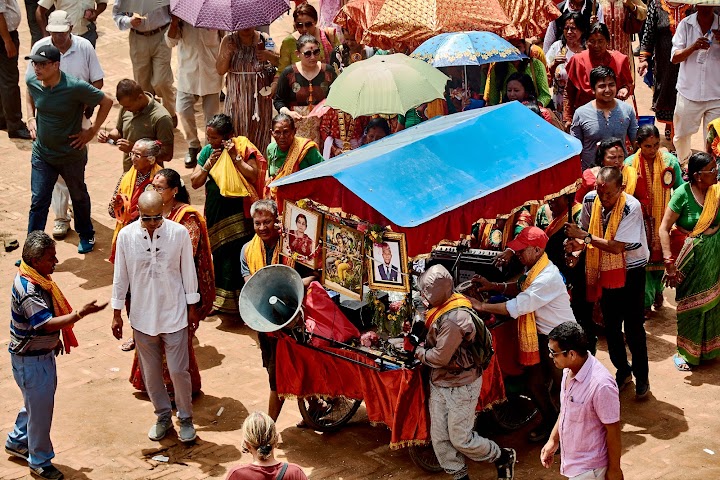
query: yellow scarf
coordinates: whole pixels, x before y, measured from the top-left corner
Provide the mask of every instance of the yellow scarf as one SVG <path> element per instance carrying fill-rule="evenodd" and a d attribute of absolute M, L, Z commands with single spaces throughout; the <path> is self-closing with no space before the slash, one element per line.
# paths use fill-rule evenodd
<path fill-rule="evenodd" d="M 429 329 L 436 320 L 449 311 L 462 307 L 466 307 L 472 309 L 472 304 L 464 295 L 457 293 L 453 293 L 442 305 L 432 308 L 427 311 L 426 327 Z"/>
<path fill-rule="evenodd" d="M 296 136 L 287 154 L 285 161 L 282 166 L 271 180 L 276 180 L 293 173 L 299 169 L 299 165 L 309 151 L 313 148 L 318 148 L 316 143 L 312 140 L 305 138 Z M 277 188 L 271 188 L 271 198 L 276 198 L 276 194 Z"/>
<path fill-rule="evenodd" d="M 535 315 L 534 311 L 518 317 L 519 361 L 522 365 L 534 365 L 540 363 L 539 345 Z M 550 263 L 549 258 L 545 252 L 529 271 L 521 287 L 523 291 L 527 289 L 537 277 Z"/>
<path fill-rule="evenodd" d="M 622 288 L 625 284 L 625 253 L 612 254 L 588 244 L 586 255 L 587 300 L 593 302 L 599 300 L 603 288 Z M 603 236 L 602 217 L 602 205 L 598 196 L 594 199 L 589 227 L 589 233 L 594 236 L 603 238 L 607 240 L 613 240 L 621 220 L 626 201 L 625 195 L 621 194 L 613 208 L 607 227 Z"/>
<path fill-rule="evenodd" d="M 73 310 L 69 303 L 55 282 L 48 276 L 44 276 L 23 261 L 22 260 L 18 272 L 32 283 L 51 294 L 53 303 L 53 312 L 55 317 L 71 314 Z M 72 324 L 65 327 L 61 330 L 64 346 L 66 353 L 70 352 L 71 347 L 78 347 L 78 342 L 72 330 L 73 326 Z"/>
<path fill-rule="evenodd" d="M 641 150 L 639 149 L 633 156 L 632 165 L 638 172 L 642 167 L 643 174 L 647 187 L 648 197 L 650 201 L 649 215 L 653 220 L 652 238 L 647 240 L 649 240 L 651 252 L 656 252 L 661 251 L 659 235 L 659 229 L 667 206 L 671 197 L 671 187 L 665 188 L 663 185 L 663 174 L 666 166 L 664 161 L 662 152 L 658 151 L 653 162 L 652 169 L 652 176 L 647 161 L 640 162 Z"/>
<path fill-rule="evenodd" d="M 552 236 L 563 228 L 566 222 L 568 222 L 567 213 L 567 209 L 566 211 L 554 218 L 546 228 L 545 232 L 548 238 Z M 582 205 L 579 203 L 573 203 L 571 210 L 571 215 L 573 219 L 582 208 Z"/>
<path fill-rule="evenodd" d="M 625 165 L 622 169 L 623 183 L 624 187 L 624 191 L 629 195 L 634 196 L 635 191 L 637 184 L 637 177 L 638 179 L 637 169 L 634 167 Z"/>
<path fill-rule="evenodd" d="M 699 219 L 696 225 L 690 235 L 692 237 L 697 237 L 710 227 L 713 223 L 717 215 L 718 206 L 720 205 L 720 184 L 715 184 L 709 188 L 706 194 L 703 209 Z"/>
<path fill-rule="evenodd" d="M 266 266 L 266 251 L 264 243 L 257 234 L 249 243 L 245 253 L 248 266 L 251 275 L 255 274 L 260 269 Z M 280 245 L 278 244 L 275 248 L 272 259 L 271 264 L 279 264 L 279 259 Z"/>
<path fill-rule="evenodd" d="M 209 174 L 220 188 L 220 192 L 222 196 L 230 198 L 249 197 L 251 203 L 257 201 L 259 197 L 255 187 L 238 171 L 235 165 L 235 159 L 231 158 L 227 150 L 228 149 L 224 149 L 219 159 L 210 169 Z M 238 156 L 248 159 L 246 153 L 249 145 L 251 145 L 250 141 L 244 136 L 239 136 L 232 139 Z"/>
<path fill-rule="evenodd" d="M 711 146 L 712 153 L 716 155 L 716 156 L 720 155 L 720 150 L 719 146 L 720 142 L 720 118 L 714 120 L 708 124 L 708 131 L 713 130 L 715 134 Z"/>

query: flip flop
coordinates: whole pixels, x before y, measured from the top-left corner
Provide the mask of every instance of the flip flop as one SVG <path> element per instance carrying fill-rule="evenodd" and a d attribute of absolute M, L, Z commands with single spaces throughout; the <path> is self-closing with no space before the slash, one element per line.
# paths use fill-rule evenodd
<path fill-rule="evenodd" d="M 135 347 L 135 342 L 133 337 L 122 344 L 120 347 L 122 351 L 131 351 L 136 348 Z"/>
<path fill-rule="evenodd" d="M 677 353 L 673 355 L 673 361 L 675 366 L 678 371 L 684 372 L 688 372 L 692 370 L 691 366 L 681 357 L 677 354 Z"/>

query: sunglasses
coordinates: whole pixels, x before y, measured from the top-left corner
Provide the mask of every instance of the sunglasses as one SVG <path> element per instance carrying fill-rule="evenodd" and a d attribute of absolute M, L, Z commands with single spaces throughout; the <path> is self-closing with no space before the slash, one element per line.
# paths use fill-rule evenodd
<path fill-rule="evenodd" d="M 310 28 L 315 25 L 315 22 L 313 21 L 310 21 L 306 22 L 297 22 L 295 23 L 295 27 L 299 29 L 300 28 Z"/>
<path fill-rule="evenodd" d="M 306 52 L 302 52 L 302 55 L 306 58 L 310 58 L 313 56 L 317 57 L 318 56 L 320 55 L 321 51 L 319 48 L 318 49 L 305 51 Z"/>
<path fill-rule="evenodd" d="M 141 215 L 140 219 L 144 222 L 158 222 L 162 220 L 164 218 L 163 215 L 157 215 L 153 216 L 145 215 Z"/>

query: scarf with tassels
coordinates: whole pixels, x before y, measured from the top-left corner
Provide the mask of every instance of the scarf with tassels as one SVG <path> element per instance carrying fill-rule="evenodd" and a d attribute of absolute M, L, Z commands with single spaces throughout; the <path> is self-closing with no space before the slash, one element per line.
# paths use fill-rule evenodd
<path fill-rule="evenodd" d="M 690 234 L 690 237 L 697 237 L 700 235 L 712 225 L 717 215 L 718 207 L 720 204 L 720 184 L 714 184 L 707 190 L 702 212 L 695 227 Z"/>
<path fill-rule="evenodd" d="M 30 282 L 51 294 L 53 303 L 53 314 L 57 317 L 70 314 L 73 310 L 65 297 L 55 282 L 48 276 L 44 276 L 23 261 L 22 260 L 18 272 Z M 78 347 L 79 344 L 72 330 L 73 326 L 69 325 L 61 329 L 62 337 L 62 341 L 66 353 L 70 353 L 71 347 Z"/>
<path fill-rule="evenodd" d="M 594 302 L 600 299 L 603 288 L 620 288 L 625 285 L 626 271 L 625 252 L 614 254 L 599 249 L 588 244 L 586 257 L 587 301 Z M 598 196 L 593 203 L 589 227 L 589 233 L 594 236 L 603 238 L 607 240 L 613 240 L 617 232 L 626 202 L 625 194 L 621 193 L 613 208 L 607 227 L 603 235 L 602 216 L 602 205 Z"/>
<path fill-rule="evenodd" d="M 539 343 L 535 315 L 534 311 L 529 313 L 518 317 L 519 360 L 520 364 L 525 365 L 534 365 L 540 363 Z M 521 286 L 521 290 L 526 290 L 543 270 L 550 264 L 547 254 L 543 254 L 528 272 L 526 277 Z"/>

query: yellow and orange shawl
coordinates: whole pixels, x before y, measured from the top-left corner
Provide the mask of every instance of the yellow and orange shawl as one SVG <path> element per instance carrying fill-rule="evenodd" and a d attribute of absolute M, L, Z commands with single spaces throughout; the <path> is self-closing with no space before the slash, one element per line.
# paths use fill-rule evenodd
<path fill-rule="evenodd" d="M 720 184 L 713 185 L 707 190 L 702 212 L 693 230 L 689 236 L 694 238 L 700 235 L 712 225 L 717 215 L 718 208 L 720 205 Z"/>
<path fill-rule="evenodd" d="M 534 365 L 540 363 L 539 343 L 535 315 L 534 311 L 518 317 L 519 360 L 522 365 Z M 526 277 L 521 286 L 521 290 L 526 290 L 543 270 L 550 264 L 547 254 L 543 254 L 528 272 Z"/>
<path fill-rule="evenodd" d="M 560 214 L 551 221 L 546 228 L 545 232 L 548 238 L 549 238 L 562 229 L 568 221 L 567 210 Z M 571 216 L 574 218 L 582 208 L 582 205 L 579 203 L 574 203 L 571 208 Z"/>
<path fill-rule="evenodd" d="M 29 281 L 51 294 L 53 303 L 53 312 L 56 317 L 70 314 L 73 310 L 69 303 L 55 282 L 49 276 L 44 276 L 23 261 L 22 260 L 19 269 L 19 273 Z M 70 352 L 71 347 L 78 347 L 79 344 L 72 330 L 74 325 L 69 325 L 61 329 L 63 345 L 66 353 Z"/>
<path fill-rule="evenodd" d="M 298 171 L 300 164 L 308 152 L 313 148 L 318 148 L 317 144 L 312 140 L 306 138 L 295 136 L 294 140 L 289 149 L 283 166 L 277 171 L 276 175 L 268 180 L 268 185 L 273 181 Z M 276 199 L 277 188 L 271 188 L 269 191 L 269 198 Z"/>
<path fill-rule="evenodd" d="M 466 307 L 472 309 L 472 304 L 464 295 L 457 293 L 453 293 L 444 303 L 436 307 L 431 308 L 427 311 L 426 326 L 429 329 L 436 320 L 446 313 L 457 308 Z"/>
<path fill-rule="evenodd" d="M 622 172 L 624 191 L 629 195 L 634 196 L 637 185 L 638 174 L 638 170 L 632 166 L 626 165 L 622 167 Z"/>
<path fill-rule="evenodd" d="M 266 251 L 264 243 L 258 235 L 256 234 L 249 243 L 245 251 L 246 258 L 250 274 L 253 275 L 259 270 L 267 265 L 266 260 Z M 280 263 L 280 255 L 279 255 L 281 248 L 278 239 L 278 244 L 275 248 L 271 262 L 272 266 Z"/>
<path fill-rule="evenodd" d="M 594 302 L 600 299 L 603 288 L 622 288 L 625 284 L 626 273 L 625 252 L 614 254 L 599 249 L 591 245 L 587 245 L 586 261 L 587 301 Z M 620 194 L 610 216 L 606 230 L 603 235 L 602 216 L 602 205 L 598 196 L 594 199 L 589 226 L 589 233 L 594 236 L 603 238 L 608 241 L 614 239 L 621 220 L 626 201 L 625 194 Z"/>

